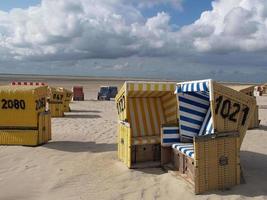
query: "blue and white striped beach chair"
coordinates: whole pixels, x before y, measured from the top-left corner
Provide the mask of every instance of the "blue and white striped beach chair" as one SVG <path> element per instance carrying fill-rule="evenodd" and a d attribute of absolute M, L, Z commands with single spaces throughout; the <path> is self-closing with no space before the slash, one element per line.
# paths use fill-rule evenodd
<path fill-rule="evenodd" d="M 210 84 L 211 80 L 201 80 L 203 81 L 185 82 L 187 83 L 177 84 L 176 92 L 179 104 L 178 110 L 179 116 L 179 122 L 180 142 L 172 143 L 172 148 L 175 149 L 192 158 L 194 158 L 194 152 L 193 143 L 185 143 L 182 141 L 189 141 L 193 142 L 193 138 L 197 136 L 212 134 L 214 133 L 210 104 Z"/>
<path fill-rule="evenodd" d="M 172 143 L 170 160 L 173 162 L 174 168 L 183 174 L 187 174 L 187 178 L 191 179 L 194 183 L 195 189 L 195 193 L 200 193 L 211 190 L 229 188 L 232 186 L 240 183 L 240 159 L 239 157 L 240 147 L 248 126 L 249 121 L 256 103 L 255 99 L 247 95 L 241 93 L 208 79 L 208 80 L 193 81 L 178 83 L 176 89 L 178 104 L 179 134 L 180 142 Z"/>

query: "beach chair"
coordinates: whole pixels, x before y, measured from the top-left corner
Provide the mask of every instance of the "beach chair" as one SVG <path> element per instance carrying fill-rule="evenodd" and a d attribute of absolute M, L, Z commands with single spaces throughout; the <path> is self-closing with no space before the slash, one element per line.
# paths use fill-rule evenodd
<path fill-rule="evenodd" d="M 84 95 L 83 86 L 73 86 L 72 90 L 73 94 L 73 101 L 84 101 Z"/>
<path fill-rule="evenodd" d="M 196 194 L 202 193 L 206 191 L 221 189 L 227 189 L 240 183 L 240 148 L 256 104 L 255 98 L 249 96 L 243 93 L 239 92 L 210 80 L 200 80 L 202 81 L 183 82 L 177 84 L 176 91 L 178 102 L 179 134 L 177 143 L 173 142 L 169 144 L 171 151 L 171 156 L 165 154 L 161 155 L 168 158 L 162 158 L 166 164 L 169 156 L 169 162 L 173 162 L 173 168 L 180 174 L 192 183 Z M 162 128 L 162 135 L 163 133 L 164 128 Z"/>
<path fill-rule="evenodd" d="M 45 111 L 48 94 L 47 86 L 38 87 L 34 86 L 0 86 L 0 145 L 21 145 L 34 146 L 46 143 L 51 139 L 51 117 L 50 112 Z"/>
<path fill-rule="evenodd" d="M 160 149 L 161 139 L 160 135 L 161 129 L 161 125 L 166 124 L 177 123 L 177 106 L 176 95 L 174 94 L 175 88 L 175 83 L 165 82 L 148 82 L 126 81 L 115 98 L 118 112 L 118 118 L 119 122 L 118 129 L 118 158 L 126 164 L 130 168 L 139 168 L 153 166 L 160 166 Z"/>
<path fill-rule="evenodd" d="M 63 90 L 59 89 L 60 88 L 49 87 L 49 97 L 48 101 L 49 105 L 49 109 L 51 113 L 51 117 L 63 117 L 64 115 L 64 94 Z"/>
<path fill-rule="evenodd" d="M 70 112 L 70 103 L 72 99 L 73 95 L 73 92 L 72 91 L 62 87 L 59 87 L 58 90 L 62 92 L 63 92 L 63 112 Z"/>

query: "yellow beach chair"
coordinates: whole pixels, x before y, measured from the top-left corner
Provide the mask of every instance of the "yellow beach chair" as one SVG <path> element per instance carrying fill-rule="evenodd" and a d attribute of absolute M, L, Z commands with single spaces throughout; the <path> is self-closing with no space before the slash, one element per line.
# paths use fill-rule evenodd
<path fill-rule="evenodd" d="M 0 86 L 0 144 L 5 145 L 22 145 L 35 146 L 40 144 L 47 143 L 51 138 L 51 117 L 50 112 L 45 112 L 48 94 L 47 91 L 47 86 L 38 87 L 34 86 Z"/>
<path fill-rule="evenodd" d="M 130 168 L 154 166 L 160 165 L 160 144 L 161 140 L 160 135 L 161 129 L 161 125 L 173 123 L 177 124 L 177 106 L 176 95 L 174 94 L 175 88 L 175 83 L 165 82 L 149 82 L 127 81 L 122 87 L 115 98 L 118 112 L 119 125 L 118 126 L 118 158 L 126 164 Z"/>
<path fill-rule="evenodd" d="M 70 112 L 70 103 L 72 99 L 73 95 L 73 92 L 72 91 L 65 88 L 60 87 L 60 88 L 57 89 L 62 92 L 63 92 L 63 112 Z"/>
<path fill-rule="evenodd" d="M 52 117 L 63 117 L 64 115 L 64 107 L 63 103 L 64 99 L 64 92 L 58 88 L 50 87 L 49 88 L 49 98 L 48 102 L 49 104 L 49 108 Z"/>

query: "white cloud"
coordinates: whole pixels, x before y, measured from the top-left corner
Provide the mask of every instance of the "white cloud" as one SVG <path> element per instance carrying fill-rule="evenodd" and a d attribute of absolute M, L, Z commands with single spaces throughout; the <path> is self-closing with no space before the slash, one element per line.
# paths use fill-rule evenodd
<path fill-rule="evenodd" d="M 267 0 L 217 0 L 212 3 L 212 10 L 210 11 L 203 12 L 200 18 L 196 22 L 185 29 L 190 29 L 190 33 L 194 38 L 193 42 L 196 49 L 200 51 L 214 51 L 218 52 L 241 51 L 267 51 Z M 201 30 L 211 30 L 203 35 Z"/>
<path fill-rule="evenodd" d="M 41 5 L 24 9 L 14 9 L 9 12 L 1 12 L 0 23 L 0 48 L 9 53 L 10 58 L 41 60 L 46 58 L 53 59 L 109 58 L 124 57 L 135 55 L 139 55 L 143 56 L 150 55 L 165 55 L 167 51 L 164 48 L 171 44 L 170 42 L 171 29 L 169 24 L 170 16 L 163 12 L 158 14 L 154 17 L 147 19 L 144 18 L 137 8 L 130 4 L 128 5 L 118 0 L 110 1 L 82 0 L 73 1 L 69 0 L 43 0 Z"/>
<path fill-rule="evenodd" d="M 31 61 L 58 61 L 92 59 L 104 59 L 108 60 L 134 57 L 152 59 L 159 57 L 164 57 L 169 59 L 178 58 L 184 58 L 182 64 L 191 63 L 205 63 L 211 60 L 214 55 L 223 55 L 224 61 L 230 58 L 230 62 L 236 64 L 236 59 L 229 54 L 237 53 L 239 60 L 248 58 L 247 53 L 251 52 L 252 57 L 267 52 L 267 0 L 216 0 L 212 2 L 212 9 L 201 14 L 200 18 L 193 23 L 177 30 L 172 28 L 171 17 L 168 13 L 160 12 L 148 19 L 141 14 L 140 7 L 148 7 L 166 3 L 180 7 L 183 0 L 146 0 L 142 1 L 110 0 L 43 0 L 41 4 L 27 9 L 14 9 L 9 12 L 0 11 L 0 62 L 20 60 L 24 62 Z M 122 69 L 128 69 L 135 64 L 124 65 L 125 62 L 106 64 L 103 70 L 109 68 L 118 72 Z M 266 65 L 265 59 L 261 64 L 256 65 Z M 214 65 L 217 63 L 212 61 Z"/>

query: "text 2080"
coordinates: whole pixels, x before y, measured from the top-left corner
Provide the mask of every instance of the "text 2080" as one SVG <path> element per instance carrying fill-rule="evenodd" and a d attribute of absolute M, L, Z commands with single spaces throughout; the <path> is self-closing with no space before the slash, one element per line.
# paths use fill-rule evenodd
<path fill-rule="evenodd" d="M 25 110 L 26 106 L 26 104 L 25 100 L 21 99 L 1 99 L 1 109 L 5 110 L 10 109 L 15 109 L 20 110 L 18 109 Z M 46 105 L 46 100 L 43 96 L 43 98 L 41 98 L 35 101 L 35 110 L 39 110 L 45 107 Z"/>
<path fill-rule="evenodd" d="M 26 106 L 25 102 L 24 100 L 12 99 L 1 99 L 1 105 L 2 103 L 1 108 L 4 109 L 20 109 L 24 110 Z"/>

